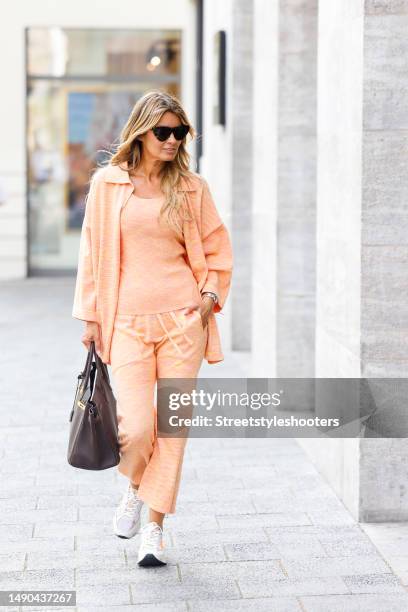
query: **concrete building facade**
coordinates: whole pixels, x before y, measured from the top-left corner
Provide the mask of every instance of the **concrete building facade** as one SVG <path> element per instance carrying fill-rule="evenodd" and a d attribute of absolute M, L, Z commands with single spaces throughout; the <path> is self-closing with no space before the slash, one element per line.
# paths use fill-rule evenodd
<path fill-rule="evenodd" d="M 247 373 L 254 377 L 343 378 L 378 377 L 404 377 L 408 365 L 406 316 L 407 254 L 405 193 L 408 187 L 404 161 L 406 148 L 405 75 L 403 67 L 408 59 L 408 51 L 403 34 L 408 24 L 408 6 L 406 2 L 349 0 L 326 3 L 315 0 L 281 0 L 275 3 L 256 0 L 244 3 L 234 2 L 233 22 L 230 26 L 233 52 L 228 66 L 232 76 L 231 92 L 248 92 L 244 100 L 238 95 L 231 100 L 233 117 L 241 119 L 230 123 L 231 144 L 244 138 L 248 114 L 252 112 L 252 144 L 231 148 L 230 157 L 242 172 L 231 172 L 231 218 L 237 254 L 232 309 L 232 348 L 250 350 Z M 361 521 L 408 520 L 407 468 L 407 439 L 344 439 L 298 439 L 354 516 Z M 236 332 L 249 319 L 251 327 L 250 339 Z M 228 14 L 217 22 L 217 27 L 228 27 Z M 307 404 L 314 407 L 313 382 Z M 205 3 L 216 14 L 216 3 Z M 239 50 L 245 49 L 245 62 Z M 250 288 L 250 307 L 246 300 Z"/>

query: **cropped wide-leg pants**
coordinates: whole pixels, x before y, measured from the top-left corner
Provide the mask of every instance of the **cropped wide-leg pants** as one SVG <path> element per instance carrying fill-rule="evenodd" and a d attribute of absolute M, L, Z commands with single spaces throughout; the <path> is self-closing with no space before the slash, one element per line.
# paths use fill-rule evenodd
<path fill-rule="evenodd" d="M 204 356 L 208 331 L 208 324 L 203 329 L 202 318 L 198 310 L 187 313 L 185 308 L 161 313 L 149 314 L 116 314 L 111 345 L 111 368 L 117 404 L 118 429 L 120 461 L 117 467 L 120 473 L 128 477 L 134 484 L 139 485 L 138 494 L 152 509 L 162 513 L 174 513 L 179 486 L 186 441 L 186 437 L 157 437 L 157 407 L 155 399 L 156 378 L 196 378 Z"/>

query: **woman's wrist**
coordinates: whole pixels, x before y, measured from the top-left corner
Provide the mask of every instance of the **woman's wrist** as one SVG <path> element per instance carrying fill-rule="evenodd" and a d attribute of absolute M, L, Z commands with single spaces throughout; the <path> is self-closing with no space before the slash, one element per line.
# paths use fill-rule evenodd
<path fill-rule="evenodd" d="M 218 297 L 214 292 L 210 291 L 203 291 L 201 294 L 202 297 L 208 297 L 213 301 L 214 305 L 217 303 L 218 303 Z"/>

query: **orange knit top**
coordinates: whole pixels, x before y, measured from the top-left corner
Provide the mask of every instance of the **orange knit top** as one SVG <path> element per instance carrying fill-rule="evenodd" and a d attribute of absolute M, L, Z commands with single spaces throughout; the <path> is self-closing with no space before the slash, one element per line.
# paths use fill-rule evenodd
<path fill-rule="evenodd" d="M 167 224 L 164 217 L 159 224 L 159 213 L 165 196 L 147 199 L 132 194 L 121 212 L 120 226 L 121 238 L 120 277 L 117 313 L 124 314 L 148 314 L 164 312 L 192 305 L 199 306 L 201 299 L 196 280 L 188 262 L 184 239 L 178 236 Z"/>

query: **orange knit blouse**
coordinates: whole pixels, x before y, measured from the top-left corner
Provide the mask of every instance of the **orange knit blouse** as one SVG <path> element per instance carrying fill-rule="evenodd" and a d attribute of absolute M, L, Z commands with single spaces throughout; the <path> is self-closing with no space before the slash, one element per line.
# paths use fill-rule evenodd
<path fill-rule="evenodd" d="M 121 213 L 121 249 L 120 278 L 117 314 L 148 314 L 165 312 L 192 305 L 200 305 L 201 298 L 196 279 L 188 262 L 184 239 L 177 236 L 175 232 L 169 228 L 165 219 L 159 223 L 159 212 L 164 200 L 164 196 L 156 198 L 140 198 L 133 193 Z"/>

